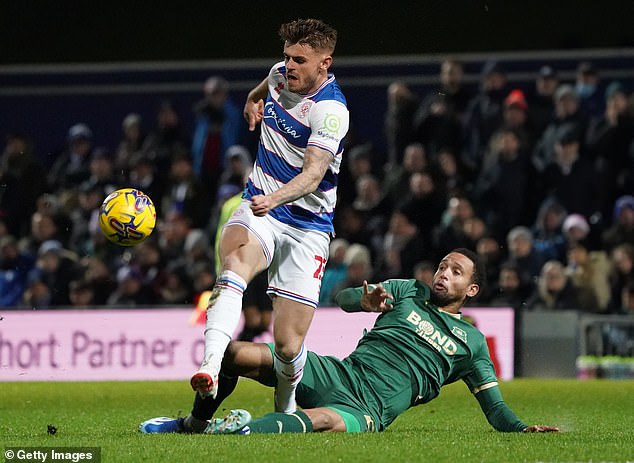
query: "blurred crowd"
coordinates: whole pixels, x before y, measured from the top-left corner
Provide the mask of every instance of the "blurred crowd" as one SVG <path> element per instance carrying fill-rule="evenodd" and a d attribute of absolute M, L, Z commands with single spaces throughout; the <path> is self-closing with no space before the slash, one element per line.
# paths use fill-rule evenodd
<path fill-rule="evenodd" d="M 387 87 L 388 108 L 384 118 L 385 152 L 350 135 L 340 171 L 334 238 L 323 279 L 320 305 L 331 306 L 337 289 L 390 278 L 416 278 L 429 283 L 438 259 L 454 247 L 468 247 L 483 256 L 488 266 L 488 285 L 474 304 L 513 306 L 522 309 L 574 309 L 594 313 L 634 313 L 634 95 L 620 82 L 602 80 L 601 71 L 589 62 L 580 62 L 574 79 L 566 83 L 550 65 L 537 70 L 530 89 L 513 84 L 499 61 L 484 64 L 477 90 L 464 84 L 463 63 L 449 58 L 440 63 L 437 88 L 420 95 L 404 82 L 395 81 Z M 217 75 L 204 82 L 202 99 L 194 106 L 195 125 L 183 127 L 178 113 L 169 101 L 161 102 L 154 121 L 146 121 L 134 112 L 123 118 L 120 144 L 111 148 L 95 145 L 91 128 L 79 121 L 67 130 L 67 149 L 50 165 L 43 165 L 30 140 L 27 127 L 7 134 L 0 160 L 0 307 L 46 308 L 107 305 L 120 307 L 191 304 L 216 281 L 214 244 L 222 203 L 240 194 L 254 157 L 242 113 L 242 103 L 231 100 L 229 83 Z M 129 249 L 107 242 L 98 225 L 99 206 L 107 194 L 121 187 L 138 188 L 151 197 L 157 209 L 157 227 L 150 239 Z"/>

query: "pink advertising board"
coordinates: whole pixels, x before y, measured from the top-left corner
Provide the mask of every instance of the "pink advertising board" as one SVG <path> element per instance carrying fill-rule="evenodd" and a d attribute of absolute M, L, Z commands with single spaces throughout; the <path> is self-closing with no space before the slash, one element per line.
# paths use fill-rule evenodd
<path fill-rule="evenodd" d="M 2 311 L 0 323 L 0 381 L 68 381 L 169 379 L 186 380 L 198 366 L 203 352 L 203 326 L 190 324 L 192 309 L 179 309 L 71 310 L 41 311 Z M 308 348 L 322 354 L 343 358 L 354 349 L 365 328 L 370 329 L 377 314 L 360 313 L 348 314 L 338 309 L 319 308 L 316 313 L 306 343 Z M 492 342 L 499 376 L 503 379 L 513 378 L 513 311 L 509 309 L 470 309 L 463 311 L 474 318 L 478 326 Z M 267 334 L 257 340 L 270 341 L 272 337 Z"/>

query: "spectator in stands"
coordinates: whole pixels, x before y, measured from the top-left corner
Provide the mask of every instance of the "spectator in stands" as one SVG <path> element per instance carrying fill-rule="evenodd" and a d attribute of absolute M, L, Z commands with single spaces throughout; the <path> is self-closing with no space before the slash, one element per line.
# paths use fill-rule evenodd
<path fill-rule="evenodd" d="M 334 297 L 333 288 L 338 287 L 340 283 L 346 279 L 347 273 L 347 267 L 345 263 L 345 255 L 350 245 L 348 241 L 342 238 L 335 238 L 330 242 L 329 259 L 326 265 L 322 278 L 319 302 L 319 306 L 332 306 L 334 303 Z"/>
<path fill-rule="evenodd" d="M 459 121 L 463 121 L 472 97 L 471 93 L 467 88 L 464 81 L 464 64 L 459 60 L 452 57 L 447 57 L 441 62 L 439 78 L 440 85 L 436 92 L 445 95 L 445 100 L 448 112 L 454 115 Z"/>
<path fill-rule="evenodd" d="M 502 124 L 503 120 L 502 116 L 504 101 L 508 93 L 506 72 L 498 62 L 488 61 L 483 67 L 481 74 L 480 87 L 480 93 L 470 100 L 465 119 L 465 133 L 466 137 L 463 155 L 463 160 L 468 169 L 476 175 L 479 171 L 491 136 Z"/>
<path fill-rule="evenodd" d="M 485 264 L 487 269 L 485 291 L 479 299 L 483 301 L 488 301 L 492 296 L 491 290 L 497 286 L 500 269 L 507 257 L 504 248 L 496 239 L 489 235 L 485 235 L 476 242 L 475 249 L 479 257 Z"/>
<path fill-rule="evenodd" d="M 590 218 L 594 214 L 600 213 L 603 195 L 600 189 L 601 182 L 600 177 L 601 173 L 596 170 L 594 164 L 586 157 L 581 156 L 578 130 L 574 125 L 567 124 L 560 127 L 557 134 L 557 140 L 554 146 L 555 152 L 555 159 L 547 165 L 540 176 L 539 198 L 545 198 L 549 196 L 556 198 L 569 213 L 578 213 Z"/>
<path fill-rule="evenodd" d="M 229 95 L 229 83 L 223 78 L 219 76 L 211 76 L 204 83 L 204 98 L 195 105 L 195 125 L 191 151 L 193 162 L 193 171 L 206 187 L 210 188 L 211 202 L 215 200 L 218 178 L 225 165 L 224 155 L 231 146 L 243 144 L 246 131 L 246 126 L 242 116 L 242 112 L 231 99 Z"/>
<path fill-rule="evenodd" d="M 506 262 L 513 264 L 518 268 L 520 279 L 520 285 L 528 291 L 528 287 L 532 292 L 535 279 L 539 275 L 545 260 L 536 250 L 533 243 L 533 236 L 529 228 L 522 226 L 517 226 L 510 230 L 507 236 L 507 242 L 508 254 Z"/>
<path fill-rule="evenodd" d="M 93 230 L 98 227 L 100 207 L 106 195 L 104 190 L 99 184 L 87 181 L 80 186 L 78 194 L 78 205 L 70 214 L 70 218 L 72 222 L 72 233 L 69 242 L 69 248 L 81 256 L 91 253 Z"/>
<path fill-rule="evenodd" d="M 605 93 L 605 111 L 601 114 L 590 119 L 587 134 L 587 141 L 588 151 L 595 157 L 602 157 L 608 159 L 613 157 L 616 162 L 622 157 L 627 157 L 627 152 L 633 136 L 631 132 L 634 122 L 628 110 L 627 94 L 623 85 L 617 81 L 613 81 L 607 87 Z"/>
<path fill-rule="evenodd" d="M 159 183 L 164 185 L 167 181 L 167 174 L 171 160 L 176 153 L 185 152 L 189 152 L 191 145 L 191 139 L 188 131 L 182 126 L 179 113 L 173 103 L 168 100 L 163 100 L 159 105 L 156 116 L 156 127 L 148 136 L 148 149 L 146 153 L 147 157 L 154 165 L 156 170 L 155 174 L 159 176 Z"/>
<path fill-rule="evenodd" d="M 341 165 L 337 194 L 339 204 L 351 204 L 356 197 L 356 182 L 362 176 L 370 174 L 376 176 L 381 175 L 375 167 L 376 161 L 376 154 L 371 143 L 353 146 L 347 153 Z"/>
<path fill-rule="evenodd" d="M 491 235 L 489 230 L 484 220 L 478 216 L 474 216 L 466 219 L 463 223 L 463 234 L 467 240 L 469 249 L 475 249 L 479 241 L 484 238 Z"/>
<path fill-rule="evenodd" d="M 91 308 L 96 305 L 95 290 L 91 282 L 80 278 L 81 279 L 72 280 L 69 284 L 69 296 L 70 304 L 75 307 L 87 308 Z"/>
<path fill-rule="evenodd" d="M 97 257 L 88 256 L 80 259 L 78 274 L 84 276 L 80 279 L 89 283 L 93 289 L 94 295 L 93 301 L 95 305 L 102 305 L 106 304 L 109 296 L 113 293 L 117 286 L 116 280 L 112 275 L 116 275 L 116 270 L 110 268 L 106 265 L 105 261 Z"/>
<path fill-rule="evenodd" d="M 67 139 L 67 149 L 56 158 L 48 173 L 48 182 L 50 186 L 58 195 L 65 191 L 75 189 L 84 181 L 90 177 L 90 163 L 93 146 L 92 131 L 86 124 L 79 123 L 74 125 L 68 130 Z"/>
<path fill-rule="evenodd" d="M 562 227 L 567 214 L 565 209 L 555 198 L 546 198 L 540 205 L 535 221 L 532 228 L 534 247 L 542 256 L 546 260 L 557 260 L 563 263 L 566 258 L 566 238 L 564 235 Z"/>
<path fill-rule="evenodd" d="M 460 193 L 456 193 L 448 198 L 447 204 L 439 225 L 434 229 L 432 239 L 433 246 L 431 260 L 436 261 L 440 259 L 454 248 L 465 247 L 470 244 L 469 238 L 464 233 L 464 224 L 466 220 L 475 216 L 475 212 L 471 200 L 466 196 Z"/>
<path fill-rule="evenodd" d="M 610 297 L 610 285 L 609 281 L 610 265 L 607 253 L 602 250 L 589 250 L 587 246 L 583 241 L 578 241 L 570 244 L 568 248 L 568 257 L 567 261 L 566 272 L 573 286 L 576 288 L 580 307 L 583 311 L 593 313 L 603 313 L 607 310 Z"/>
<path fill-rule="evenodd" d="M 169 260 L 165 259 L 161 248 L 155 236 L 150 238 L 132 248 L 131 252 L 132 256 L 129 263 L 140 275 L 143 286 L 149 289 L 154 297 L 158 298 L 166 279 L 165 272 L 166 267 L 171 264 L 181 264 L 184 260 L 182 256 L 178 258 Z"/>
<path fill-rule="evenodd" d="M 527 292 L 528 287 L 522 284 L 519 270 L 517 266 L 510 262 L 506 262 L 500 268 L 497 280 L 491 292 L 489 303 L 496 306 L 507 306 L 518 309 L 524 305 L 530 296 Z"/>
<path fill-rule="evenodd" d="M 127 257 L 128 248 L 120 246 L 114 246 L 106 237 L 100 227 L 98 222 L 90 222 L 88 228 L 90 235 L 90 240 L 85 245 L 85 250 L 81 257 L 88 257 L 96 259 L 102 262 L 109 270 L 109 278 L 113 280 L 113 276 L 117 269 Z"/>
<path fill-rule="evenodd" d="M 192 284 L 191 280 L 185 267 L 178 261 L 173 261 L 167 265 L 164 272 L 163 283 L 159 289 L 158 302 L 165 305 L 174 305 L 193 304 L 194 298 Z"/>
<path fill-rule="evenodd" d="M 34 309 L 46 309 L 50 308 L 51 294 L 51 289 L 45 282 L 43 278 L 39 272 L 30 272 L 28 279 L 26 288 L 24 292 L 21 305 Z"/>
<path fill-rule="evenodd" d="M 579 310 L 579 300 L 575 289 L 565 273 L 565 269 L 562 263 L 558 261 L 551 260 L 546 262 L 540 272 L 536 287 L 527 302 L 526 307 L 531 310 Z"/>
<path fill-rule="evenodd" d="M 460 157 L 454 152 L 447 149 L 443 149 L 438 153 L 436 157 L 432 162 L 431 169 L 437 181 L 438 189 L 447 197 L 460 192 L 470 192 L 472 189 L 472 178 L 462 162 Z"/>
<path fill-rule="evenodd" d="M 535 134 L 529 120 L 528 114 L 529 108 L 524 92 L 520 89 L 512 89 L 504 101 L 503 120 L 502 128 L 513 130 L 518 136 L 520 143 L 520 147 L 523 152 L 531 153 L 534 147 L 535 141 Z"/>
<path fill-rule="evenodd" d="M 628 243 L 634 246 L 634 196 L 630 195 L 623 195 L 616 200 L 613 208 L 612 225 L 603 232 L 602 237 L 602 244 L 604 249 L 609 252 L 617 246 L 624 243 Z"/>
<path fill-rule="evenodd" d="M 34 256 L 19 250 L 17 239 L 11 235 L 0 237 L 0 307 L 13 307 L 21 304 L 23 296 L 27 283 L 27 279 L 30 271 L 34 268 L 35 262 Z"/>
<path fill-rule="evenodd" d="M 80 184 L 80 188 L 91 184 L 96 186 L 102 190 L 104 197 L 126 184 L 123 177 L 115 172 L 114 165 L 111 153 L 105 147 L 96 147 L 92 154 L 89 166 L 90 176 L 86 181 Z"/>
<path fill-rule="evenodd" d="M 610 259 L 612 267 L 610 274 L 610 300 L 608 306 L 609 313 L 621 313 L 625 304 L 623 300 L 624 292 L 628 291 L 632 283 L 634 283 L 634 245 L 627 243 L 623 243 L 613 248 L 610 254 Z"/>
<path fill-rule="evenodd" d="M 367 174 L 358 178 L 356 182 L 356 197 L 353 203 L 354 208 L 365 213 L 369 216 L 384 215 L 389 211 L 391 204 L 385 196 L 380 186 L 378 179 L 373 174 Z"/>
<path fill-rule="evenodd" d="M 357 195 L 352 205 L 353 208 L 363 214 L 363 225 L 364 229 L 363 233 L 367 233 L 367 244 L 371 246 L 373 254 L 378 250 L 377 246 L 386 230 L 390 214 L 393 208 L 391 203 L 381 190 L 379 183 L 375 176 L 368 174 L 357 179 Z"/>
<path fill-rule="evenodd" d="M 347 268 L 347 272 L 345 280 L 341 282 L 333 288 L 333 294 L 337 294 L 341 290 L 347 288 L 351 284 L 359 284 L 363 285 L 363 282 L 372 279 L 373 268 L 370 251 L 366 246 L 354 243 L 350 245 L 345 253 L 344 262 Z"/>
<path fill-rule="evenodd" d="M 151 290 L 143 284 L 142 275 L 134 267 L 128 266 L 121 266 L 116 274 L 117 287 L 107 300 L 108 305 L 119 307 L 128 307 L 147 306 L 158 302 L 152 294 Z"/>
<path fill-rule="evenodd" d="M 600 86 L 600 78 L 599 71 L 593 63 L 588 61 L 579 62 L 576 72 L 575 88 L 579 96 L 580 108 L 581 112 L 589 119 L 600 116 L 603 112 L 604 108 L 604 100 Z"/>
<path fill-rule="evenodd" d="M 414 272 L 414 267 L 419 261 L 431 258 L 431 249 L 426 244 L 417 226 L 400 210 L 396 210 L 390 215 L 389 227 L 384 236 L 376 271 L 373 279 L 381 281 L 393 278 L 407 278 L 412 276 Z"/>
<path fill-rule="evenodd" d="M 170 179 L 166 193 L 163 198 L 162 211 L 164 215 L 174 211 L 180 212 L 188 218 L 194 228 L 205 227 L 209 218 L 210 208 L 208 195 L 201 179 L 196 176 L 193 167 L 191 157 L 185 153 L 180 153 L 173 158 L 170 170 Z"/>
<path fill-rule="evenodd" d="M 566 248 L 569 248 L 571 245 L 582 242 L 589 242 L 591 229 L 587 220 L 583 215 L 574 213 L 566 216 L 562 225 L 562 230 L 566 243 Z"/>
<path fill-rule="evenodd" d="M 421 143 L 415 142 L 406 146 L 404 152 L 402 165 L 392 166 L 386 174 L 383 183 L 382 190 L 391 204 L 396 204 L 407 195 L 409 188 L 409 179 L 415 173 L 423 172 L 429 168 L 429 164 L 426 151 L 424 147 Z"/>
<path fill-rule="evenodd" d="M 609 217 L 613 203 L 619 195 L 628 193 L 632 191 L 628 182 L 634 167 L 634 162 L 630 154 L 630 147 L 634 139 L 634 116 L 628 112 L 627 97 L 623 86 L 618 82 L 612 82 L 607 88 L 605 93 L 606 107 L 604 113 L 591 119 L 586 138 L 589 155 L 597 161 L 597 168 L 603 172 L 603 183 L 601 187 L 605 194 L 605 206 L 602 211 L 604 217 Z"/>
<path fill-rule="evenodd" d="M 60 240 L 61 236 L 59 229 L 59 214 L 53 212 L 58 208 L 54 208 L 53 211 L 37 211 L 32 214 L 31 221 L 30 233 L 20 239 L 19 244 L 20 249 L 36 256 L 42 243 L 48 240 Z"/>
<path fill-rule="evenodd" d="M 376 230 L 372 228 L 372 223 L 369 227 L 365 214 L 353 207 L 344 205 L 343 207 L 339 208 L 335 217 L 335 228 L 337 231 L 337 237 L 346 239 L 351 244 L 359 244 L 365 246 L 372 254 L 372 259 L 374 262 L 376 256 L 374 248 L 379 248 L 382 236 L 375 237 Z M 375 247 L 374 245 L 375 241 L 378 241 Z"/>
<path fill-rule="evenodd" d="M 163 182 L 162 178 L 167 176 L 166 172 L 160 172 L 155 162 L 149 156 L 140 156 L 133 161 L 130 167 L 130 171 L 128 180 L 128 186 L 142 191 L 151 198 L 155 206 L 158 218 L 163 215 L 163 199 L 167 182 Z M 168 171 L 171 160 L 166 169 Z"/>
<path fill-rule="evenodd" d="M 476 201 L 476 208 L 484 220 L 488 228 L 496 239 L 503 240 L 513 226 L 529 224 L 534 216 L 533 198 L 535 197 L 535 184 L 536 176 L 527 153 L 521 149 L 521 141 L 515 129 L 503 128 L 493 134 L 483 167 L 477 179 L 474 190 L 474 197 Z"/>
<path fill-rule="evenodd" d="M 159 244 L 166 263 L 178 259 L 182 259 L 185 253 L 185 245 L 187 237 L 194 229 L 192 227 L 191 219 L 183 213 L 176 210 L 171 210 L 161 222 L 158 228 L 159 234 Z"/>
<path fill-rule="evenodd" d="M 183 256 L 178 261 L 186 270 L 190 278 L 193 278 L 193 274 L 189 273 L 199 264 L 209 262 L 215 262 L 214 251 L 212 247 L 212 240 L 206 230 L 202 229 L 192 229 L 186 236 L 183 248 L 184 252 Z"/>
<path fill-rule="evenodd" d="M 426 172 L 412 174 L 409 180 L 409 193 L 397 203 L 396 207 L 404 213 L 419 229 L 424 241 L 425 245 L 428 249 L 431 247 L 432 235 L 434 228 L 439 225 L 446 201 L 444 195 L 436 187 L 435 182 L 430 173 Z"/>
<path fill-rule="evenodd" d="M 562 126 L 567 126 L 574 135 L 577 142 L 581 145 L 587 126 L 587 119 L 579 109 L 579 97 L 572 85 L 568 84 L 562 84 L 556 90 L 554 96 L 554 103 L 555 107 L 554 116 L 548 125 L 543 131 L 538 139 L 534 150 L 532 154 L 532 159 L 535 166 L 539 172 L 543 171 L 549 164 L 555 160 L 555 147 L 559 140 Z"/>
<path fill-rule="evenodd" d="M 50 307 L 63 306 L 70 304 L 69 293 L 69 283 L 77 277 L 77 258 L 76 254 L 71 252 L 67 249 L 63 248 L 62 243 L 56 240 L 47 240 L 42 243 L 39 248 L 35 267 L 30 273 L 29 278 L 39 281 L 46 285 L 49 291 L 49 298 L 48 303 Z"/>
<path fill-rule="evenodd" d="M 230 147 L 225 155 L 226 163 L 225 167 L 219 179 L 219 188 L 227 184 L 235 185 L 242 189 L 244 189 L 246 179 L 252 167 L 252 161 L 251 156 L 247 148 L 241 145 L 236 145 Z"/>
<path fill-rule="evenodd" d="M 385 117 L 385 130 L 387 145 L 387 164 L 391 166 L 395 166 L 402 163 L 404 149 L 412 141 L 413 135 L 413 131 L 412 126 L 414 117 L 418 104 L 418 100 L 416 96 L 404 82 L 397 81 L 390 84 L 387 89 L 387 109 Z M 348 151 L 348 156 L 352 156 L 352 151 Z"/>
<path fill-rule="evenodd" d="M 444 149 L 449 149 L 456 153 L 462 151 L 462 137 L 463 129 L 461 121 L 457 115 L 450 108 L 449 97 L 443 93 L 433 93 L 427 97 L 419 109 L 414 118 L 413 125 L 413 140 L 421 143 L 424 147 L 427 154 L 432 159 L 436 156 L 438 152 Z"/>
<path fill-rule="evenodd" d="M 138 158 L 147 156 L 151 148 L 151 140 L 147 135 L 147 130 L 140 115 L 136 113 L 128 113 L 122 121 L 122 136 L 117 148 L 114 163 L 115 168 L 117 172 L 127 178 L 132 166 Z"/>
<path fill-rule="evenodd" d="M 554 116 L 555 109 L 554 100 L 554 94 L 560 82 L 557 72 L 552 66 L 545 65 L 540 68 L 535 81 L 535 87 L 532 93 L 529 93 L 527 98 L 528 102 L 530 124 L 536 134 L 542 134 Z"/>
<path fill-rule="evenodd" d="M 24 134 L 17 132 L 12 132 L 6 135 L 6 143 L 0 158 L 0 185 L 2 185 L 2 192 L 0 196 L 0 216 L 8 219 L 6 223 L 9 233 L 15 237 L 20 237 L 28 234 L 30 218 L 36 208 L 36 199 L 47 190 L 46 175 L 40 163 L 33 154 L 33 148 L 31 140 Z"/>

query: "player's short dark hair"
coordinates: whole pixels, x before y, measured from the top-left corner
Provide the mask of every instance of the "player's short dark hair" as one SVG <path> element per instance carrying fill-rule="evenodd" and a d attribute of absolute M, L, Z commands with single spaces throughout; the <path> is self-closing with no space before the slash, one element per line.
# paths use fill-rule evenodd
<path fill-rule="evenodd" d="M 292 44 L 298 44 L 307 45 L 318 50 L 324 49 L 332 53 L 335 47 L 337 39 L 337 30 L 318 19 L 298 19 L 287 23 L 282 24 L 279 30 L 279 35 L 282 41 Z"/>
<path fill-rule="evenodd" d="M 452 250 L 452 252 L 459 253 L 465 256 L 471 260 L 473 264 L 474 270 L 472 277 L 472 282 L 476 284 L 480 287 L 480 294 L 483 290 L 486 282 L 486 267 L 484 262 L 482 258 L 475 252 L 469 249 L 465 248 L 457 248 Z"/>

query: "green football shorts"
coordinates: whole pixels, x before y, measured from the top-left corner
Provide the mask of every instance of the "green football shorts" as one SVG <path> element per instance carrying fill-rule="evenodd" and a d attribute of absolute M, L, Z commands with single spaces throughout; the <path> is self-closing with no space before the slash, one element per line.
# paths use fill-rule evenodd
<path fill-rule="evenodd" d="M 333 410 L 341 416 L 346 426 L 346 432 L 376 432 L 378 419 L 370 410 L 368 404 L 376 403 L 372 399 L 371 395 L 363 390 L 351 365 L 332 356 L 321 356 L 309 351 L 301 380 L 296 392 L 296 399 L 299 406 L 303 408 L 314 408 L 325 407 Z M 271 342 L 268 346 L 273 356 L 274 346 Z"/>

